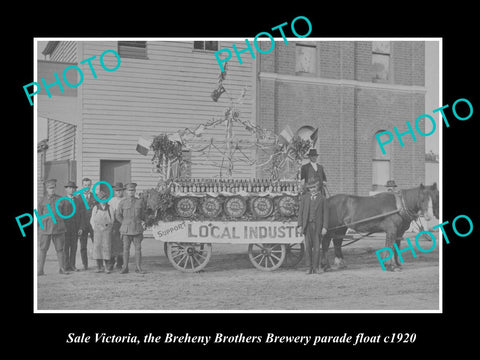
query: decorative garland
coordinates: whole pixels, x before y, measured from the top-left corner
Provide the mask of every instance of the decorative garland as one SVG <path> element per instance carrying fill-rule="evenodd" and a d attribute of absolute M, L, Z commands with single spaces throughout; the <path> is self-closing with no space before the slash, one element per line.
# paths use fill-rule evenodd
<path fill-rule="evenodd" d="M 171 178 L 171 165 L 177 161 L 181 167 L 183 162 L 182 143 L 178 141 L 174 141 L 170 140 L 167 134 L 160 134 L 154 138 L 151 147 L 154 153 L 152 160 L 152 162 L 155 166 L 157 171 L 162 174 L 161 180 L 164 182 Z"/>

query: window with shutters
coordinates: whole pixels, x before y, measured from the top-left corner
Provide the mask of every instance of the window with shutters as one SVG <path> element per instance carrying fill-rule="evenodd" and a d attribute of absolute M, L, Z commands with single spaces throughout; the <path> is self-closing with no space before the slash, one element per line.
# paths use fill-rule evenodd
<path fill-rule="evenodd" d="M 193 44 L 193 49 L 195 50 L 214 51 L 218 51 L 218 41 L 194 41 Z"/>
<path fill-rule="evenodd" d="M 147 52 L 147 41 L 118 41 L 118 53 L 121 58 L 144 59 L 148 59 Z"/>

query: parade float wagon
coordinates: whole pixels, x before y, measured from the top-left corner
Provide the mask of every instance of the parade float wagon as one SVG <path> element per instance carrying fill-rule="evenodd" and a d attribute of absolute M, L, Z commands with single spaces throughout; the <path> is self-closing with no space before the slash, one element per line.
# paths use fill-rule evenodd
<path fill-rule="evenodd" d="M 304 251 L 303 236 L 297 229 L 297 219 L 299 182 L 295 180 L 276 181 L 263 179 L 182 179 L 171 182 L 168 189 L 171 198 L 169 210 L 163 218 L 151 227 L 154 238 L 163 242 L 166 256 L 175 268 L 184 272 L 198 272 L 208 264 L 212 254 L 212 245 L 216 243 L 245 244 L 248 248 L 248 255 L 253 266 L 260 270 L 271 271 L 283 266 L 293 267 L 302 259 Z"/>

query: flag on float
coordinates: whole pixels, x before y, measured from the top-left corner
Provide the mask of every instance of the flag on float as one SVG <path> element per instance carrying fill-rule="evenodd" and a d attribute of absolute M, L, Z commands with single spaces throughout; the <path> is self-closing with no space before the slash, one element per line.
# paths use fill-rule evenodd
<path fill-rule="evenodd" d="M 294 135 L 290 127 L 287 125 L 281 132 L 279 135 L 279 141 L 283 144 L 281 145 L 289 144 L 291 141 Z"/>
<path fill-rule="evenodd" d="M 318 139 L 318 128 L 316 128 L 312 133 L 310 136 L 310 138 L 312 142 L 312 147 L 315 147 L 315 145 Z"/>
<path fill-rule="evenodd" d="M 136 151 L 145 156 L 148 154 L 150 147 L 152 143 L 152 139 L 149 139 L 151 140 L 141 137 L 138 140 L 136 148 Z"/>

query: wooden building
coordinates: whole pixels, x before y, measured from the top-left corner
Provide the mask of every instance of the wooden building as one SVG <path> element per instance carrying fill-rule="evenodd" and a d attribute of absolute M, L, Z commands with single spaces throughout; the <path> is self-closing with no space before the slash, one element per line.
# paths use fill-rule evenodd
<path fill-rule="evenodd" d="M 371 191 L 381 191 L 386 180 L 394 179 L 401 188 L 417 186 L 425 177 L 424 140 L 421 136 L 414 142 L 406 140 L 403 149 L 394 141 L 386 156 L 379 156 L 374 135 L 380 130 L 405 129 L 405 122 L 425 113 L 425 49 L 423 41 L 289 41 L 288 45 L 276 40 L 274 51 L 268 54 L 257 53 L 254 60 L 248 51 L 242 54 L 242 65 L 234 55 L 229 62 L 225 84 L 227 91 L 217 102 L 212 101 L 211 93 L 216 87 L 220 70 L 214 55 L 215 50 L 236 46 L 241 50 L 245 48 L 245 41 L 191 41 L 177 39 L 157 41 L 50 41 L 43 53 L 50 57 L 49 61 L 39 61 L 38 79 L 52 74 L 45 68 L 56 67 L 60 73 L 68 64 L 75 64 L 83 69 L 84 79 L 80 86 L 56 93 L 50 98 L 43 94 L 37 95 L 39 115 L 49 119 L 49 145 L 45 160 L 69 162 L 60 171 L 67 172 L 79 182 L 85 177 L 112 182 L 137 182 L 140 191 L 156 186 L 159 174 L 152 172 L 151 154 L 144 156 L 135 151 L 138 137 L 148 138 L 163 133 L 172 133 L 185 128 L 193 129 L 215 117 L 222 117 L 226 107 L 246 88 L 246 97 L 239 107 L 241 118 L 277 134 L 287 125 L 304 137 L 314 129 L 319 128 L 319 139 L 316 146 L 326 170 L 330 192 L 366 195 Z M 213 151 L 208 154 L 192 151 L 189 176 L 207 178 L 218 175 L 221 156 Z M 99 64 L 99 56 L 108 49 L 116 50 L 122 59 L 119 68 L 111 72 L 105 71 Z M 238 160 L 235 165 L 233 177 L 266 176 L 260 168 Z M 225 136 L 225 128 L 219 127 L 206 131 L 198 141 L 207 145 L 211 140 L 221 144 Z M 252 136 L 240 126 L 234 133 L 238 139 L 248 141 Z M 118 60 L 113 56 L 104 56 L 105 66 L 113 68 Z M 94 78 L 87 64 L 81 62 L 94 56 L 92 63 L 98 76 Z M 248 157 L 266 158 L 249 148 Z M 76 71 L 68 71 L 70 77 Z"/>
<path fill-rule="evenodd" d="M 39 115 L 48 119 L 48 131 L 49 145 L 47 161 L 75 160 L 76 164 L 76 179 L 79 183 L 83 177 L 112 182 L 136 182 L 140 191 L 156 186 L 159 177 L 158 173 L 153 172 L 152 155 L 144 156 L 135 151 L 139 137 L 149 138 L 164 133 L 173 133 L 186 128 L 194 129 L 214 118 L 222 117 L 232 98 L 238 98 L 246 88 L 245 100 L 238 107 L 243 118 L 255 123 L 255 74 L 251 59 L 246 59 L 242 65 L 233 63 L 229 66 L 227 79 L 223 82 L 227 92 L 215 103 L 210 95 L 216 87 L 220 70 L 213 53 L 220 45 L 215 41 L 63 41 L 49 43 L 43 53 L 50 56 L 49 61 L 39 61 L 38 80 L 44 77 L 47 84 L 55 82 L 52 73 L 45 70 L 46 66 L 56 66 L 60 75 L 66 65 L 78 65 L 83 71 L 84 81 L 77 87 L 70 90 L 70 94 L 58 92 L 58 85 L 51 88 L 56 91 L 50 99 L 44 92 L 38 95 Z M 204 152 L 192 152 L 188 155 L 192 161 L 188 176 L 203 178 L 211 177 L 219 174 L 220 153 L 213 151 L 205 159 Z M 99 62 L 100 55 L 109 48 L 117 51 L 121 59 L 120 68 L 111 72 L 104 71 Z M 209 143 L 213 138 L 218 147 L 224 139 L 225 131 L 223 126 L 206 130 L 196 141 L 197 147 Z M 246 163 L 239 162 L 234 169 L 234 177 L 250 177 L 254 175 L 253 168 Z M 250 136 L 243 128 L 236 128 L 235 135 L 240 139 L 246 139 Z M 94 77 L 87 64 L 80 61 L 96 56 L 91 62 L 98 78 Z M 115 66 L 116 58 L 104 56 L 105 66 L 111 68 Z M 222 42 L 221 47 L 231 46 L 233 42 Z M 72 74 L 79 73 L 73 69 L 66 73 Z M 65 172 L 65 166 L 55 171 Z M 65 149 L 74 149 L 68 155 Z"/>

